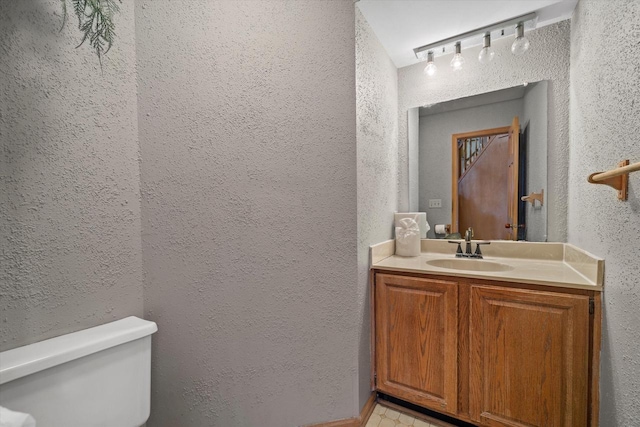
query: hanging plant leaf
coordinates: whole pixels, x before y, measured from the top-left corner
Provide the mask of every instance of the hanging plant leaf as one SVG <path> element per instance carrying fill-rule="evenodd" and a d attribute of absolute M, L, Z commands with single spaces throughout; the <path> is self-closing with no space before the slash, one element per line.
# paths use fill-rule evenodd
<path fill-rule="evenodd" d="M 102 65 L 102 56 L 106 54 L 112 46 L 115 35 L 115 26 L 113 20 L 114 15 L 120 11 L 117 0 L 71 0 L 73 5 L 74 12 L 78 19 L 78 27 L 83 35 L 81 42 L 77 47 L 79 47 L 88 41 L 98 57 L 101 67 Z M 66 0 L 61 0 L 63 4 L 63 27 L 66 21 L 67 13 Z"/>

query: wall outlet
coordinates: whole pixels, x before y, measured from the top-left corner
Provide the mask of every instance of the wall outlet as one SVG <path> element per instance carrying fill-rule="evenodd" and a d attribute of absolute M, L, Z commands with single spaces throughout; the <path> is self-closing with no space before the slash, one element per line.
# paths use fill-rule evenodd
<path fill-rule="evenodd" d="M 441 208 L 442 206 L 442 199 L 429 199 L 429 208 Z"/>

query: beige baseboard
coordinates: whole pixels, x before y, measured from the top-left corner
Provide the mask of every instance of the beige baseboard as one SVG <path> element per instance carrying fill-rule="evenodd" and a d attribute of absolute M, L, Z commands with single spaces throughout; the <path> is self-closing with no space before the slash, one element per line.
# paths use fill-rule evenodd
<path fill-rule="evenodd" d="M 358 418 L 359 424 L 356 425 L 359 427 L 364 427 L 372 413 L 375 407 L 376 401 L 377 401 L 375 392 L 372 392 L 362 409 L 359 417 Z"/>
<path fill-rule="evenodd" d="M 307 427 L 363 427 L 367 421 L 374 409 L 376 401 L 376 394 L 372 393 L 361 410 L 360 415 L 356 417 L 315 424 L 304 426 Z"/>
<path fill-rule="evenodd" d="M 360 427 L 359 419 L 356 417 L 351 418 L 322 423 L 309 425 L 303 427 Z"/>

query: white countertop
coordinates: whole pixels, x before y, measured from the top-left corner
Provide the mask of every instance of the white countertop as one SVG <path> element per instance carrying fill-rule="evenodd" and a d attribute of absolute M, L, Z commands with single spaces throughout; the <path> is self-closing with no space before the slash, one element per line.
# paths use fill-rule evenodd
<path fill-rule="evenodd" d="M 371 247 L 371 268 L 384 270 L 481 279 L 583 289 L 597 291 L 603 291 L 603 278 L 604 260 L 594 256 L 571 245 L 562 243 L 544 243 L 493 241 L 490 246 L 483 246 L 484 260 L 505 264 L 513 269 L 506 271 L 487 271 L 465 270 L 431 266 L 428 261 L 439 259 L 455 259 L 455 247 L 442 240 L 423 239 L 421 256 L 413 257 L 405 257 L 394 255 L 395 245 L 393 239 Z"/>

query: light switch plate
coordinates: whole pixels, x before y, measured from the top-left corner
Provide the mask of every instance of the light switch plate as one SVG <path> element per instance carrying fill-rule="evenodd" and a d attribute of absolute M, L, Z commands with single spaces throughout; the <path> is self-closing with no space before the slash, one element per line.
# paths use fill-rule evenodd
<path fill-rule="evenodd" d="M 429 208 L 441 208 L 442 206 L 442 199 L 429 199 Z"/>

